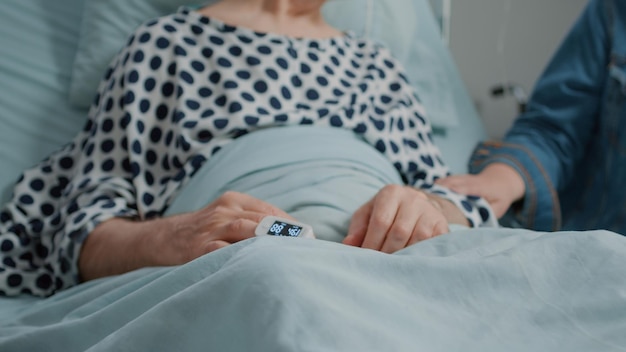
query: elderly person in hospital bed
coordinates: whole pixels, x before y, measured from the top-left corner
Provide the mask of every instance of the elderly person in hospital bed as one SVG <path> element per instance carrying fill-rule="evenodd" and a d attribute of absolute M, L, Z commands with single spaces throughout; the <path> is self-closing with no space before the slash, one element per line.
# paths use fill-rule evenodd
<path fill-rule="evenodd" d="M 328 26 L 319 12 L 325 0 L 224 0 L 196 11 L 188 8 L 141 25 L 112 62 L 101 83 L 83 130 L 66 146 L 23 174 L 15 187 L 13 199 L 0 211 L 0 242 L 3 260 L 0 266 L 0 292 L 8 296 L 26 292 L 44 297 L 87 280 L 128 272 L 142 267 L 180 265 L 223 247 L 254 236 L 255 227 L 267 214 L 289 218 L 290 214 L 258 198 L 238 192 L 226 192 L 201 208 L 167 217 L 164 212 L 193 175 L 237 140 L 267 129 L 325 128 L 350 132 L 349 142 L 364 153 L 380 154 L 402 182 L 381 187 L 349 215 L 342 241 L 346 244 L 391 253 L 422 240 L 448 232 L 451 223 L 473 227 L 498 225 L 487 202 L 481 198 L 461 195 L 434 183 L 449 173 L 432 141 L 430 126 L 419 99 L 407 81 L 403 69 L 383 46 Z M 333 145 L 336 141 L 331 138 L 316 143 Z M 276 138 L 266 144 L 281 144 Z"/>

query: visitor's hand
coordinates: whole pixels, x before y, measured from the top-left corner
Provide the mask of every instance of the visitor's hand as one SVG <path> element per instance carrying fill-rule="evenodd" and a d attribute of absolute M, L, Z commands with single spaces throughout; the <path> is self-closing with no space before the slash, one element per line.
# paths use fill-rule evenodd
<path fill-rule="evenodd" d="M 348 233 L 343 243 L 348 245 L 377 250 L 387 253 L 392 253 L 423 240 L 449 232 L 448 222 L 442 211 L 441 205 L 423 192 L 410 186 L 390 185 L 383 188 L 376 196 L 356 211 L 352 218 Z"/>
<path fill-rule="evenodd" d="M 436 183 L 461 194 L 479 196 L 489 202 L 494 212 L 498 218 L 502 217 L 513 203 L 523 197 L 525 190 L 525 185 L 523 180 L 519 174 L 511 167 L 507 165 L 499 163 L 495 163 L 490 165 L 477 175 L 457 175 L 438 180 Z"/>

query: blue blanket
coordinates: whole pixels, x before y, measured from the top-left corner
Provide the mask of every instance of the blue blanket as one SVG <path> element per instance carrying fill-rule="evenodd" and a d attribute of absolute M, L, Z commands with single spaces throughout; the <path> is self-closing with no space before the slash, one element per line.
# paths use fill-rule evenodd
<path fill-rule="evenodd" d="M 345 237 L 351 215 L 387 184 L 402 184 L 399 174 L 384 156 L 350 131 L 335 128 L 301 127 L 297 126 L 262 130 L 243 137 L 220 150 L 190 181 L 168 209 L 168 215 L 198 209 L 228 190 L 242 192 L 264 200 L 282 209 L 300 221 L 313 225 L 317 238 L 339 242 Z"/>
<path fill-rule="evenodd" d="M 463 229 L 417 244 L 392 255 L 336 244 L 345 231 L 351 211 L 376 192 L 382 184 L 399 181 L 392 168 L 364 143 L 344 131 L 299 128 L 257 132 L 228 146 L 202 169 L 174 202 L 169 211 L 173 213 L 195 209 L 209 202 L 225 189 L 245 191 L 279 205 L 313 225 L 322 240 L 264 237 L 243 241 L 178 267 L 150 268 L 83 284 L 46 299 L 27 297 L 0 300 L 0 351 L 423 351 L 626 351 L 626 238 L 607 231 L 543 233 L 511 229 Z M 287 130 L 294 135 L 280 147 L 270 148 L 267 137 L 279 138 Z M 302 184 L 314 185 L 303 189 Z"/>

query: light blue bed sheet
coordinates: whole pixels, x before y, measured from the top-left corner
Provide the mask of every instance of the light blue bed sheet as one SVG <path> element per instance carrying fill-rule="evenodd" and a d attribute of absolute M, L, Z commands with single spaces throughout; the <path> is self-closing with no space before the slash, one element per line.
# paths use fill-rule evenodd
<path fill-rule="evenodd" d="M 382 159 L 371 159 L 378 153 L 355 138 L 345 138 L 345 131 L 299 127 L 262 131 L 241 138 L 222 151 L 223 158 L 210 161 L 191 181 L 169 209 L 174 213 L 200 207 L 229 186 L 281 204 L 314 225 L 319 235 L 330 240 L 259 237 L 237 243 L 179 267 L 144 269 L 115 277 L 90 282 L 41 300 L 29 297 L 0 299 L 0 351 L 356 351 L 626 351 L 626 238 L 607 231 L 542 233 L 511 229 L 461 229 L 415 245 L 391 255 L 335 243 L 345 229 L 350 211 L 395 177 Z M 314 140 L 324 146 L 315 154 L 285 143 L 282 149 L 262 149 L 268 138 L 284 138 L 286 130 L 303 147 Z M 342 193 L 329 198 L 327 191 L 339 187 L 359 195 L 345 200 Z M 272 153 L 273 163 L 254 158 L 264 151 Z M 298 182 L 319 185 L 305 189 L 299 189 Z M 279 170 L 287 177 L 274 179 L 272 173 Z M 288 159 L 299 154 L 297 161 Z"/>
<path fill-rule="evenodd" d="M 333 242 L 270 237 L 248 240 L 206 256 L 181 267 L 148 269 L 84 285 L 41 301 L 12 301 L 11 315 L 7 317 L 6 300 L 2 300 L 3 316 L 0 326 L 0 350 L 5 351 L 424 351 L 623 351 L 626 347 L 626 315 L 623 267 L 626 263 L 626 246 L 618 235 L 602 232 L 542 234 L 516 230 L 497 229 L 461 231 L 424 242 L 393 255 L 344 246 Z"/>

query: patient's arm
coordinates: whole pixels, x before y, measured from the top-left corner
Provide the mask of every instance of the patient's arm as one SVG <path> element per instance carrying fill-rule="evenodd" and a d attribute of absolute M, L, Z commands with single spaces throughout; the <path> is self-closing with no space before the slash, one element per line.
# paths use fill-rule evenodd
<path fill-rule="evenodd" d="M 262 218 L 269 215 L 291 218 L 288 214 L 273 206 L 255 198 L 235 192 L 227 192 L 211 204 L 197 211 L 146 221 L 135 221 L 119 218 L 115 218 L 100 224 L 88 237 L 82 247 L 79 262 L 79 272 L 83 281 L 124 273 L 144 267 L 180 265 L 225 246 L 254 236 L 254 230 Z"/>
<path fill-rule="evenodd" d="M 423 240 L 449 232 L 448 223 L 468 224 L 464 214 L 451 202 L 435 195 L 427 194 L 413 187 L 396 185 L 389 185 L 382 189 L 374 198 L 357 210 L 352 219 L 348 234 L 344 242 L 346 244 L 391 253 Z"/>

